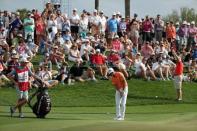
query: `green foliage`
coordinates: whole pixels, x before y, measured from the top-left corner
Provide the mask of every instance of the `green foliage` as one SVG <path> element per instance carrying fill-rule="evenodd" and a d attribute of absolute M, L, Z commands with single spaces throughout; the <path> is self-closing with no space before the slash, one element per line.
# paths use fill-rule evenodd
<path fill-rule="evenodd" d="M 197 22 L 197 13 L 195 9 L 194 8 L 182 7 L 179 11 L 175 10 L 173 10 L 171 14 L 170 14 L 165 17 L 164 18 L 165 21 L 171 21 L 176 22 L 180 21 L 181 22 L 185 20 L 188 22 L 194 21 Z"/>
<path fill-rule="evenodd" d="M 18 9 L 15 11 L 20 13 L 20 16 L 21 20 L 25 20 L 23 19 L 26 18 L 29 11 L 30 13 L 30 10 L 28 10 L 25 8 L 21 9 Z"/>

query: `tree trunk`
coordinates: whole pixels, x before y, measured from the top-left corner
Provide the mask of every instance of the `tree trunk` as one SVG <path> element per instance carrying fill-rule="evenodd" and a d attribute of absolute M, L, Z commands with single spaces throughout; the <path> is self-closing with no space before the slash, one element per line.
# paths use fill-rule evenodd
<path fill-rule="evenodd" d="M 95 0 L 95 9 L 99 10 L 99 0 Z"/>
<path fill-rule="evenodd" d="M 125 0 L 125 17 L 129 16 L 130 18 L 130 0 Z"/>

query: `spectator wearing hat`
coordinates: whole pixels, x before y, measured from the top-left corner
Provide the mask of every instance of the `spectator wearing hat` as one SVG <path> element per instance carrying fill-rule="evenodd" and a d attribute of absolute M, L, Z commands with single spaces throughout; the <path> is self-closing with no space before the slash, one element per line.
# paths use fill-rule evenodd
<path fill-rule="evenodd" d="M 182 46 L 183 45 L 187 45 L 188 29 L 187 27 L 187 23 L 188 22 L 184 21 L 183 22 L 178 31 L 177 32 L 178 37 L 179 35 L 180 41 L 180 45 Z"/>
<path fill-rule="evenodd" d="M 80 18 L 77 12 L 77 10 L 78 9 L 74 8 L 72 14 L 71 19 L 70 17 L 71 31 L 72 35 L 74 38 L 75 40 L 77 37 L 77 35 L 79 31 L 79 26 Z"/>
<path fill-rule="evenodd" d="M 122 51 L 123 47 L 122 43 L 120 42 L 118 34 L 117 36 L 116 34 L 112 42 L 112 49 L 118 52 Z"/>
<path fill-rule="evenodd" d="M 118 36 L 120 37 L 124 36 L 124 35 L 126 32 L 127 26 L 126 28 L 126 23 L 124 18 L 121 18 L 121 19 L 118 26 Z"/>
<path fill-rule="evenodd" d="M 24 25 L 25 39 L 27 39 L 27 36 L 30 35 L 31 35 L 33 40 L 34 40 L 34 37 L 35 23 L 33 18 L 31 18 L 32 13 L 31 15 L 30 11 L 27 15 L 27 16 L 24 20 Z"/>
<path fill-rule="evenodd" d="M 100 34 L 106 35 L 105 34 L 107 25 L 107 21 L 103 11 L 100 11 L 99 15 L 100 13 Z"/>
<path fill-rule="evenodd" d="M 19 44 L 16 48 L 17 53 L 20 55 L 30 55 L 32 58 L 33 54 L 25 42 L 25 39 L 22 37 L 20 37 L 19 40 Z"/>
<path fill-rule="evenodd" d="M 48 21 L 47 22 L 48 36 L 50 41 L 51 41 L 55 38 L 55 34 L 58 32 L 57 27 L 57 22 L 55 14 L 51 14 Z"/>
<path fill-rule="evenodd" d="M 80 19 L 79 26 L 79 35 L 83 37 L 81 38 L 85 38 L 88 32 L 88 21 L 85 15 L 86 14 L 82 14 Z"/>
<path fill-rule="evenodd" d="M 68 56 L 68 60 L 74 62 L 78 61 L 82 61 L 82 59 L 80 55 L 80 52 L 79 52 L 77 44 L 73 44 L 71 48 L 70 49 Z"/>
<path fill-rule="evenodd" d="M 90 41 L 87 39 L 88 40 L 84 40 L 81 46 L 80 50 L 80 54 L 81 58 L 85 61 L 89 61 L 90 59 L 91 54 L 94 52 L 95 52 L 93 47 L 90 45 Z"/>
<path fill-rule="evenodd" d="M 9 73 L 15 68 L 19 66 L 19 61 L 18 63 L 19 56 L 17 54 L 13 54 L 11 57 L 11 60 L 7 62 L 7 72 L 6 70 L 7 74 Z"/>
<path fill-rule="evenodd" d="M 106 61 L 106 57 L 100 53 L 100 49 L 96 49 L 96 53 L 92 55 L 91 60 L 91 62 L 93 65 L 98 71 L 102 78 L 103 79 L 107 79 L 107 70 Z"/>
<path fill-rule="evenodd" d="M 107 73 L 109 78 L 110 78 L 111 81 L 113 86 L 114 86 L 116 91 L 115 95 L 116 109 L 116 117 L 113 119 L 118 120 L 123 120 L 125 119 L 126 103 L 128 92 L 128 84 L 124 76 L 121 72 L 115 72 L 113 68 L 109 68 Z"/>
<path fill-rule="evenodd" d="M 101 23 L 101 19 L 99 15 L 98 16 L 98 12 L 96 9 L 93 11 L 93 15 L 90 20 L 91 30 L 92 35 L 94 35 L 98 34 L 99 36 L 100 32 L 100 28 L 99 30 Z"/>
<path fill-rule="evenodd" d="M 113 39 L 117 33 L 118 29 L 118 22 L 116 18 L 116 13 L 113 13 L 112 16 L 112 18 L 107 21 L 107 29 L 109 34 L 109 38 Z"/>
<path fill-rule="evenodd" d="M 188 35 L 189 35 L 187 47 L 187 51 L 190 51 L 191 49 L 191 48 L 195 47 L 196 43 L 197 29 L 197 27 L 195 25 L 195 21 L 193 21 L 192 20 L 191 25 L 188 29 Z"/>

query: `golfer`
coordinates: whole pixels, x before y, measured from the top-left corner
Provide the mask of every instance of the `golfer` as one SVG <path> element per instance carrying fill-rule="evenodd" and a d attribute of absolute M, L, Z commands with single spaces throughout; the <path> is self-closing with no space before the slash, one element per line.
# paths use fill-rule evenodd
<path fill-rule="evenodd" d="M 128 91 L 128 85 L 126 80 L 124 76 L 121 72 L 115 72 L 113 68 L 109 68 L 108 71 L 108 76 L 110 80 L 111 78 L 112 84 L 113 86 L 114 84 L 116 91 L 115 97 L 116 105 L 116 115 L 115 120 L 124 120 L 125 116 L 126 107 L 126 103 Z"/>

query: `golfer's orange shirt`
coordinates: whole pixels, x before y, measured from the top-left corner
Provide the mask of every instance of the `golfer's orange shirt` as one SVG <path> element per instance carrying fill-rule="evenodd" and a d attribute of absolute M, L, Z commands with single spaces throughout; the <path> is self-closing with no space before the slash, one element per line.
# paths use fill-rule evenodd
<path fill-rule="evenodd" d="M 124 89 L 127 85 L 128 87 L 128 85 L 124 76 L 121 72 L 115 72 L 112 76 L 112 84 L 115 86 L 116 90 Z"/>

